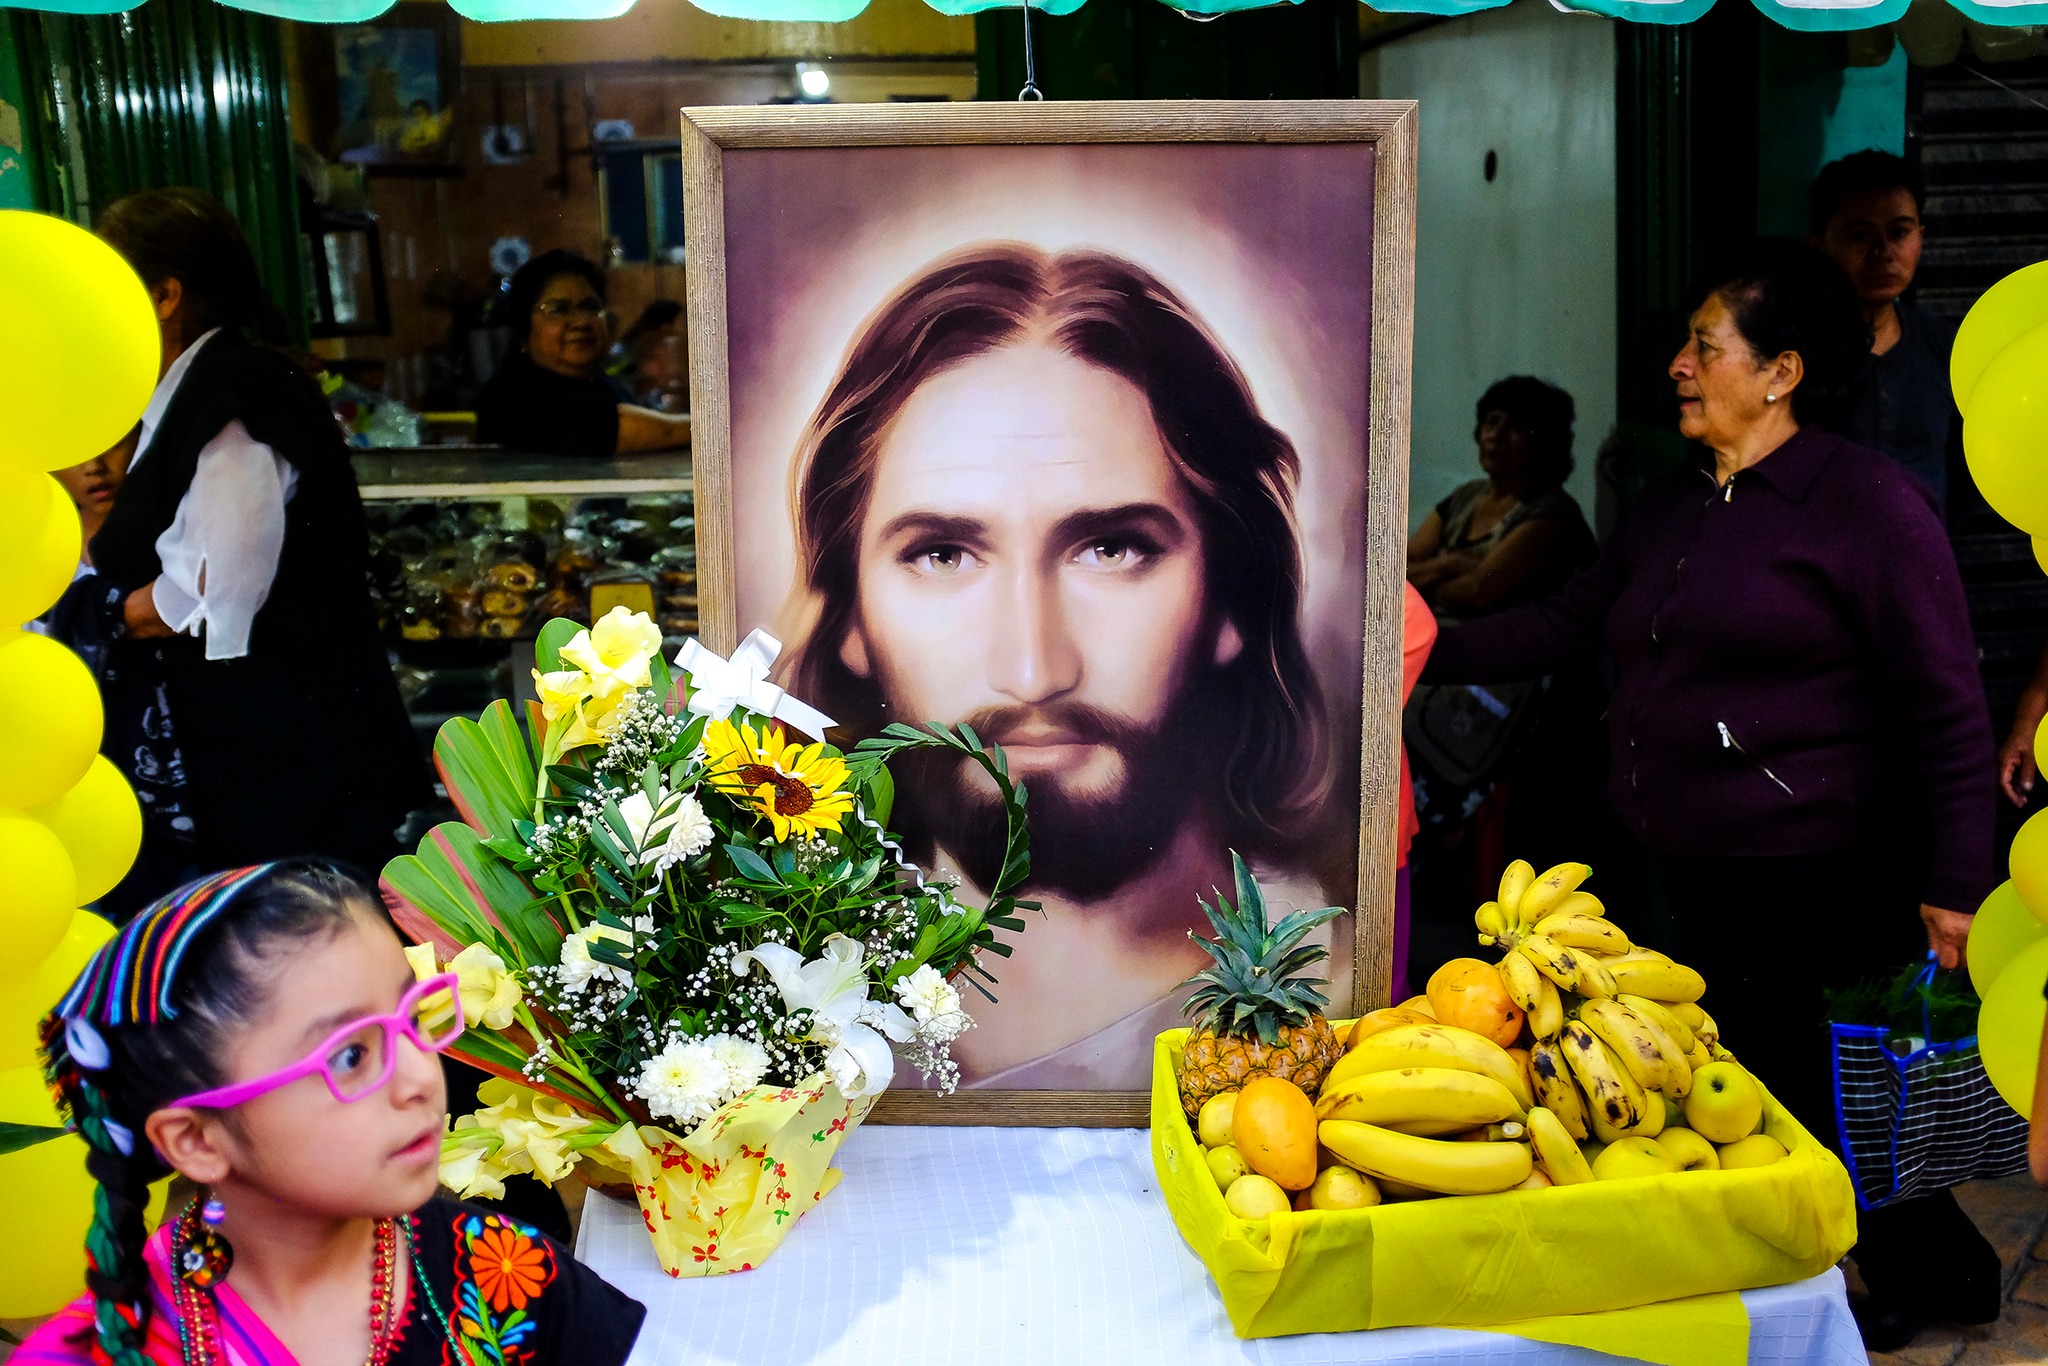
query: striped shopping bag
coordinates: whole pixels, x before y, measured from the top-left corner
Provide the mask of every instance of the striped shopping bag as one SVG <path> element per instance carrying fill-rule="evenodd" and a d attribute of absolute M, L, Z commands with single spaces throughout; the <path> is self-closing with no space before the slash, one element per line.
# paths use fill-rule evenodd
<path fill-rule="evenodd" d="M 1831 1023 L 1834 1087 L 1841 1151 L 1863 1208 L 1873 1208 L 1977 1179 L 2006 1176 L 2027 1170 L 2028 1122 L 1996 1092 L 1984 1070 L 1975 1036 L 1896 1051 L 1889 1026 Z M 1931 981 L 1935 968 L 1931 960 L 1919 981 Z"/>

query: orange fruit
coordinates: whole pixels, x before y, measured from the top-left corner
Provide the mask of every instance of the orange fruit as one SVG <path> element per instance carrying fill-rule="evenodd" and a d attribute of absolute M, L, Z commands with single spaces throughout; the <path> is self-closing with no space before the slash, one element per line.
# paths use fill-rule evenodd
<path fill-rule="evenodd" d="M 1426 994 L 1438 1022 L 1480 1034 L 1504 1048 L 1514 1043 L 1521 1033 L 1525 1014 L 1510 998 L 1495 965 L 1475 958 L 1458 958 L 1445 963 L 1430 977 Z"/>
<path fill-rule="evenodd" d="M 1416 1011 L 1421 1013 L 1433 1020 L 1437 1018 L 1429 998 L 1425 994 L 1412 997 L 1398 1004 L 1397 1008 Z"/>
<path fill-rule="evenodd" d="M 1317 1173 L 1318 1132 L 1313 1103 L 1299 1087 L 1281 1078 L 1267 1076 L 1251 1079 L 1239 1092 L 1233 1118 L 1233 1142 L 1250 1169 L 1292 1192 L 1312 1186 Z"/>
<path fill-rule="evenodd" d="M 1362 1017 L 1352 1027 L 1346 1041 L 1347 1051 L 1384 1030 L 1403 1024 L 1435 1024 L 1434 1018 L 1417 1011 L 1401 1007 L 1389 1007 L 1373 1011 Z"/>

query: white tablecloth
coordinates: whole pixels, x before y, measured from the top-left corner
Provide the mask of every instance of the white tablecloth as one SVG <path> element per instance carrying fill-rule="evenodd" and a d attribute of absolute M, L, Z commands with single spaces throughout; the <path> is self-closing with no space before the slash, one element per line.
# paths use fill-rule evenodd
<path fill-rule="evenodd" d="M 1496 1333 L 1421 1328 L 1241 1341 L 1234 1337 L 1207 1272 L 1181 1239 L 1157 1193 L 1145 1130 L 919 1128 L 870 1125 L 851 1135 L 836 1159 L 846 1176 L 759 1270 L 704 1279 L 670 1280 L 660 1270 L 636 1208 L 593 1194 L 585 1208 L 577 1252 L 587 1264 L 649 1308 L 633 1366 L 973 1366 L 1029 1362 L 1033 1366 L 1192 1366 L 1452 1362 L 1505 1366 L 1592 1366 L 1615 1359 Z M 1752 1320 L 1751 1361 L 1812 1366 L 1867 1366 L 1837 1270 L 1809 1281 L 1743 1295 Z"/>

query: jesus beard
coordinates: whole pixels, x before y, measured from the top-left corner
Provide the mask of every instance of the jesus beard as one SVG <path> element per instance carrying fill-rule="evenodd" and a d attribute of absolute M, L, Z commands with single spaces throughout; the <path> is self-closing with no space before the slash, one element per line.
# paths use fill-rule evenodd
<path fill-rule="evenodd" d="M 1076 793 L 1052 773 L 1027 782 L 1031 867 L 1027 888 L 1084 903 L 1102 900 L 1149 872 L 1185 821 L 1220 794 L 1221 757 L 1217 752 L 1213 688 L 1193 681 L 1182 690 L 1159 727 L 1149 730 L 1085 704 L 1058 702 L 1038 707 L 989 709 L 968 717 L 968 724 L 992 747 L 1027 721 L 1047 721 L 1084 742 L 1112 747 L 1122 760 L 1123 780 L 1111 791 Z M 942 847 L 976 886 L 989 889 L 1002 868 L 1006 830 L 1004 806 L 977 766 L 943 751 L 922 750 L 902 755 L 896 825 L 914 844 Z"/>

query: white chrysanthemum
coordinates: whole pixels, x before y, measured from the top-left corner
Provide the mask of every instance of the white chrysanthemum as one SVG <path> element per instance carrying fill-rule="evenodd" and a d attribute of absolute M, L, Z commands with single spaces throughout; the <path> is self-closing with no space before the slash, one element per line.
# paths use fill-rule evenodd
<path fill-rule="evenodd" d="M 715 832 L 710 820 L 695 796 L 685 795 L 674 812 L 664 816 L 655 822 L 654 833 L 663 835 L 662 842 L 640 855 L 643 865 L 652 864 L 656 875 L 666 873 L 668 869 L 704 851 L 712 842 Z"/>
<path fill-rule="evenodd" d="M 930 965 L 926 963 L 900 980 L 894 986 L 895 994 L 916 1023 L 920 1035 L 941 1042 L 951 1041 L 972 1024 L 972 1019 L 961 1010 L 961 999 L 956 989 Z"/>
<path fill-rule="evenodd" d="M 767 1072 L 770 1060 L 766 1050 L 758 1043 L 732 1034 L 715 1034 L 703 1040 L 728 1072 L 726 1098 L 742 1093 L 759 1084 Z"/>
<path fill-rule="evenodd" d="M 605 924 L 593 922 L 565 938 L 560 956 L 558 980 L 561 989 L 567 994 L 579 994 L 594 980 L 611 982 L 621 986 L 631 986 L 632 975 L 628 970 L 596 959 L 591 953 L 592 944 L 601 937 L 630 952 L 634 945 L 635 934 Z M 652 932 L 652 917 L 642 917 L 635 921 L 635 928 Z"/>
<path fill-rule="evenodd" d="M 708 1041 L 692 1039 L 672 1041 L 658 1054 L 643 1063 L 631 1092 L 647 1103 L 650 1115 L 694 1125 L 710 1116 L 726 1098 L 731 1073 Z"/>

